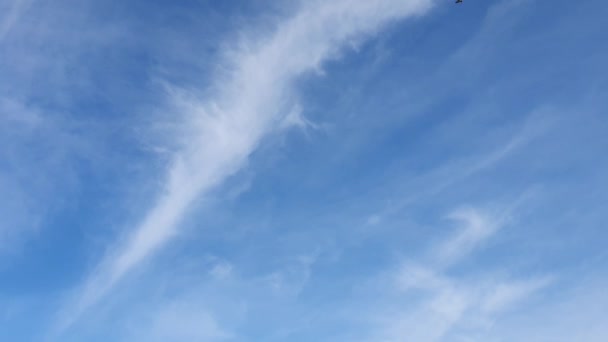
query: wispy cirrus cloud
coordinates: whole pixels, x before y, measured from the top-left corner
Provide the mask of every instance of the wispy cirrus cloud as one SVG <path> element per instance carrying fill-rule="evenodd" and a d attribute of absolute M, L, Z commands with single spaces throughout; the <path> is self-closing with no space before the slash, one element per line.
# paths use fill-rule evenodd
<path fill-rule="evenodd" d="M 7 3 L 3 4 L 4 17 L 1 18 L 0 25 L 0 44 L 10 32 L 12 28 L 19 19 L 19 18 L 27 9 L 31 4 L 31 0 L 14 0 Z"/>
<path fill-rule="evenodd" d="M 0 93 L 0 275 L 0 340 L 123 341 L 143 340 L 208 341 L 237 340 L 285 341 L 516 341 L 520 340 L 603 341 L 607 333 L 601 318 L 606 316 L 605 238 L 606 160 L 605 80 L 606 50 L 600 43 L 605 26 L 599 1 L 581 1 L 575 7 L 528 1 L 467 2 L 462 6 L 445 1 L 431 16 L 385 30 L 370 44 L 360 44 L 381 26 L 405 15 L 399 9 L 406 1 L 224 2 L 112 2 L 60 0 L 51 2 L 0 0 Z M 303 5 L 288 18 L 268 15 L 267 7 L 294 10 L 298 2 Z M 58 336 L 46 334 L 58 317 L 69 329 Z M 58 292 L 74 295 L 61 312 L 57 314 Z M 308 129 L 306 138 L 282 132 L 290 127 Z M 2 252 L 27 245 L 7 262 Z M 522 206 L 511 200 L 533 191 Z M 26 245 L 20 233 L 36 231 Z"/>
<path fill-rule="evenodd" d="M 185 118 L 184 126 L 189 126 L 182 140 L 182 148 L 176 153 L 161 194 L 142 221 L 124 241 L 112 248 L 77 294 L 75 299 L 63 312 L 62 328 L 68 327 L 86 310 L 111 290 L 119 280 L 151 255 L 177 233 L 180 222 L 194 200 L 220 184 L 228 177 L 238 171 L 247 163 L 247 159 L 266 135 L 278 129 L 294 103 L 292 91 L 293 81 L 304 74 L 318 70 L 327 59 L 336 57 L 340 50 L 350 43 L 371 35 L 391 21 L 424 13 L 433 3 L 429 0 L 390 0 L 362 1 L 341 0 L 329 2 L 317 1 L 304 3 L 296 15 L 280 24 L 275 32 L 259 39 L 242 41 L 239 48 L 228 53 L 228 60 L 223 62 L 228 71 L 215 79 L 215 94 L 205 100 L 188 95 L 178 90 L 172 92 L 171 98 L 175 111 Z"/>
<path fill-rule="evenodd" d="M 499 219 L 485 217 L 484 214 L 472 208 L 462 208 L 451 213 L 448 217 L 452 220 L 462 223 L 463 228 L 439 246 L 433 253 L 434 256 L 440 263 L 448 265 L 459 261 L 459 259 L 469 254 L 485 240 L 492 236 L 502 225 Z"/>
<path fill-rule="evenodd" d="M 212 315 L 201 309 L 203 303 L 191 302 L 189 303 L 183 302 L 168 303 L 162 310 L 153 313 L 149 320 L 148 325 L 149 329 L 137 331 L 134 335 L 135 339 L 144 339 L 147 341 L 165 341 L 169 340 L 178 341 L 218 341 L 233 340 L 233 335 L 220 327 Z"/>
<path fill-rule="evenodd" d="M 29 236 L 38 231 L 45 219 L 56 207 L 60 206 L 73 188 L 74 180 L 74 173 L 69 155 L 78 153 L 79 148 L 86 146 L 70 129 L 69 125 L 64 126 L 60 115 L 45 114 L 39 107 L 14 98 L 0 97 L 0 159 L 2 163 L 0 170 L 0 188 L 3 195 L 0 201 L 0 254 L 19 254 L 22 243 Z M 7 260 L 0 259 L 0 265 Z M 26 149 L 32 145 L 37 147 Z M 57 194 L 60 188 L 62 192 Z"/>
<path fill-rule="evenodd" d="M 430 249 L 428 255 L 420 256 L 418 260 L 406 260 L 395 272 L 388 276 L 387 283 L 392 283 L 393 288 L 388 290 L 396 298 L 413 292 L 419 299 L 402 306 L 397 305 L 389 310 L 390 314 L 382 314 L 380 331 L 370 340 L 395 341 L 413 340 L 417 341 L 470 340 L 472 334 L 483 334 L 500 314 L 523 301 L 538 291 L 547 287 L 553 282 L 553 278 L 545 275 L 520 278 L 511 278 L 500 274 L 507 270 L 501 269 L 492 270 L 485 268 L 481 274 L 463 275 L 453 275 L 453 269 L 458 267 L 464 257 L 471 255 L 499 231 L 508 224 L 506 218 L 509 211 L 496 214 L 478 208 L 470 207 L 453 211 L 448 217 L 460 224 L 459 228 L 450 236 L 440 243 Z"/>

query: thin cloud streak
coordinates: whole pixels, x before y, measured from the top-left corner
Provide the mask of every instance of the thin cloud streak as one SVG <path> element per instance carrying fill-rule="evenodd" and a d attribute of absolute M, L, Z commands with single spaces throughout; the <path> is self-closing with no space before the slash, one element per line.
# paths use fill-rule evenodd
<path fill-rule="evenodd" d="M 491 218 L 472 208 L 462 208 L 451 213 L 448 217 L 452 220 L 464 223 L 463 228 L 452 237 L 439 246 L 434 252 L 434 257 L 438 260 L 439 264 L 448 265 L 458 261 L 470 253 L 485 240 L 492 236 L 504 223 L 504 218 Z"/>
<path fill-rule="evenodd" d="M 452 236 L 430 250 L 430 255 L 418 261 L 407 261 L 391 276 L 394 289 L 388 289 L 400 293 L 416 292 L 421 301 L 409 307 L 403 307 L 386 319 L 379 333 L 370 340 L 395 341 L 413 340 L 429 342 L 433 341 L 452 340 L 458 335 L 463 339 L 472 331 L 486 332 L 499 315 L 527 299 L 554 282 L 554 278 L 550 276 L 538 276 L 510 279 L 496 276 L 495 271 L 466 277 L 450 275 L 449 269 L 457 266 L 465 257 L 472 254 L 490 238 L 499 232 L 507 222 L 512 210 L 522 200 L 518 200 L 499 214 L 493 214 L 471 207 L 454 211 L 448 217 L 460 222 L 464 225 Z"/>
<path fill-rule="evenodd" d="M 274 34 L 257 45 L 246 40 L 239 50 L 230 54 L 230 72 L 216 80 L 218 92 L 208 102 L 202 102 L 174 92 L 173 100 L 176 110 L 185 115 L 190 132 L 182 149 L 176 156 L 170 169 L 163 193 L 131 236 L 104 259 L 76 295 L 75 300 L 61 312 L 60 332 L 72 325 L 81 314 L 107 294 L 124 275 L 149 257 L 177 233 L 179 223 L 193 201 L 219 185 L 228 177 L 238 171 L 246 164 L 248 157 L 267 134 L 281 128 L 284 118 L 289 112 L 290 86 L 297 77 L 319 69 L 324 61 L 335 56 L 348 44 L 371 35 L 391 21 L 422 14 L 432 6 L 432 0 L 386 0 L 368 1 L 343 0 L 330 2 L 324 1 L 306 2 L 297 15 L 283 23 Z"/>
<path fill-rule="evenodd" d="M 31 0 L 15 0 L 12 4 L 8 6 L 9 8 L 5 16 L 0 24 L 0 43 L 2 43 L 13 27 L 19 19 L 23 12 L 29 7 Z"/>

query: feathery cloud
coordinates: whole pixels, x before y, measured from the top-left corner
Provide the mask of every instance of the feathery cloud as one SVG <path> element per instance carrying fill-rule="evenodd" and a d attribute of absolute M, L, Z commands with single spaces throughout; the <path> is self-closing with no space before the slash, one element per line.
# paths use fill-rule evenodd
<path fill-rule="evenodd" d="M 550 285 L 553 281 L 552 277 L 544 276 L 536 276 L 520 279 L 504 279 L 486 271 L 472 276 L 457 276 L 449 274 L 450 269 L 458 265 L 458 262 L 482 246 L 484 242 L 505 226 L 510 211 L 506 211 L 497 216 L 476 208 L 470 207 L 452 212 L 449 217 L 463 224 L 461 228 L 442 243 L 432 248 L 426 259 L 405 262 L 393 275 L 393 283 L 397 293 L 416 292 L 421 299 L 404 308 L 397 309 L 397 313 L 387 320 L 384 327 L 374 340 L 395 341 L 413 340 L 418 341 L 440 341 L 455 333 L 463 340 L 468 335 L 467 328 L 474 327 L 473 331 L 480 332 L 486 331 L 497 315 L 510 308 L 542 289 Z M 465 329 L 461 334 L 458 329 Z"/>
<path fill-rule="evenodd" d="M 112 249 L 86 282 L 73 303 L 67 307 L 61 329 L 69 326 L 88 308 L 106 294 L 118 281 L 176 234 L 181 220 L 194 200 L 220 184 L 245 165 L 249 156 L 267 134 L 279 128 L 291 105 L 291 88 L 296 77 L 319 69 L 327 59 L 335 57 L 344 46 L 374 33 L 391 21 L 424 13 L 433 3 L 429 0 L 387 0 L 365 1 L 340 0 L 331 2 L 321 1 L 306 2 L 295 16 L 279 25 L 274 34 L 255 41 L 243 41 L 239 50 L 229 52 L 228 72 L 216 79 L 216 94 L 207 100 L 194 99 L 178 91 L 173 92 L 174 108 L 185 116 L 189 128 L 181 150 L 177 153 L 171 166 L 163 192 L 143 220 L 123 243 Z"/>
<path fill-rule="evenodd" d="M 22 14 L 29 6 L 31 1 L 29 0 L 16 0 L 9 4 L 5 4 L 6 9 L 5 7 L 4 11 L 5 15 L 0 23 L 0 44 L 10 32 L 12 28 L 19 19 Z"/>

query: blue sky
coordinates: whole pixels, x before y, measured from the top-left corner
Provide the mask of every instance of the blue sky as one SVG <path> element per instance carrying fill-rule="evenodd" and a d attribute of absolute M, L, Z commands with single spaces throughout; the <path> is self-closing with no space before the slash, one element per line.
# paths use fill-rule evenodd
<path fill-rule="evenodd" d="M 608 96 L 607 2 L 598 0 L 565 1 L 511 0 L 453 2 L 436 0 L 184 1 L 0 0 L 0 341 L 552 341 L 607 341 L 608 328 L 608 230 Z"/>

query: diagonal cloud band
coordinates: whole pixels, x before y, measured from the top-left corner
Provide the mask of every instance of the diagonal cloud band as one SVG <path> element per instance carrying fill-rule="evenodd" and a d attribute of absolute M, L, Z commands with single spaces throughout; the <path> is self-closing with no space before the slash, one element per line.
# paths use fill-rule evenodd
<path fill-rule="evenodd" d="M 423 14 L 432 7 L 433 0 L 337 0 L 333 1 L 306 1 L 295 16 L 282 23 L 272 35 L 256 42 L 244 42 L 246 47 L 230 54 L 230 71 L 214 81 L 218 92 L 207 101 L 197 102 L 175 95 L 176 108 L 185 112 L 192 134 L 176 156 L 170 168 L 163 193 L 131 235 L 124 243 L 112 249 L 78 291 L 74 300 L 64 309 L 60 331 L 68 328 L 88 309 L 105 296 L 131 270 L 149 257 L 169 240 L 177 232 L 180 221 L 193 201 L 221 183 L 244 166 L 250 154 L 254 151 L 266 134 L 278 128 L 285 115 L 284 106 L 290 87 L 297 78 L 320 67 L 323 62 L 333 57 L 347 44 L 373 34 L 390 22 Z"/>

